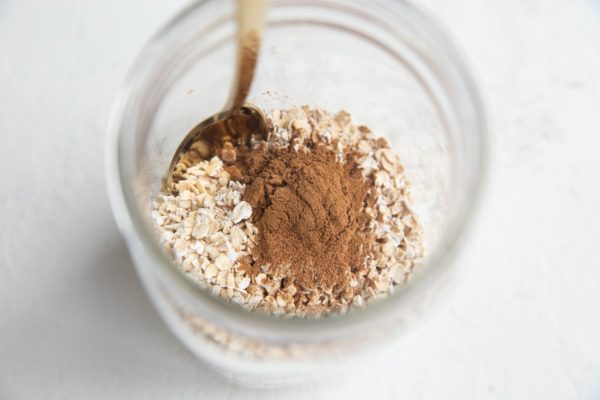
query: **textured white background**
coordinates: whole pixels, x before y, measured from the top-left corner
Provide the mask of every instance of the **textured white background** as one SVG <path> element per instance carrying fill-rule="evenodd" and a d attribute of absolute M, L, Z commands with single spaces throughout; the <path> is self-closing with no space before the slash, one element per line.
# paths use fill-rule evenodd
<path fill-rule="evenodd" d="M 187 1 L 135 0 L 22 1 L 0 1 L 0 373 L 0 399 L 60 399 L 321 398 L 600 399 L 600 53 L 600 4 L 597 0 L 493 1 L 467 0 L 422 0 L 445 25 L 465 52 L 486 100 L 493 134 L 491 180 L 481 215 L 459 260 L 470 268 L 438 313 L 389 350 L 394 359 L 324 385 L 273 392 L 251 391 L 230 386 L 197 362 L 169 333 L 143 294 L 111 216 L 104 185 L 103 156 L 105 126 L 111 102 L 135 53 L 156 29 Z"/>

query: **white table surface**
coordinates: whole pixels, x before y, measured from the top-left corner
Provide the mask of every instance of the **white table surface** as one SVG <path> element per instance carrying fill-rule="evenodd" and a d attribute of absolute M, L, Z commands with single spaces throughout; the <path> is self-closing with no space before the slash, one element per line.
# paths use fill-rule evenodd
<path fill-rule="evenodd" d="M 600 3 L 596 0 L 422 1 L 445 24 L 465 52 L 486 100 L 493 134 L 491 180 L 483 209 L 459 261 L 471 267 L 441 310 L 390 350 L 394 358 L 358 375 L 339 378 L 328 384 L 270 392 L 241 389 L 227 384 L 194 359 L 168 332 L 142 291 L 114 223 L 105 192 L 103 161 L 105 126 L 111 102 L 136 52 L 155 30 L 187 1 L 84 0 L 38 1 L 0 1 L 0 318 L 0 399 L 180 399 L 205 398 L 268 399 L 360 398 L 457 399 L 600 399 Z"/>

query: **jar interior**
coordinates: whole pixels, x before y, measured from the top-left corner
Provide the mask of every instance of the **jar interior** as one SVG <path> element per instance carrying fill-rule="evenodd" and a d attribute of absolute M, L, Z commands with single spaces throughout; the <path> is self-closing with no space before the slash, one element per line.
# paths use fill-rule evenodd
<path fill-rule="evenodd" d="M 475 177 L 473 166 L 479 163 L 479 139 L 463 121 L 473 110 L 468 109 L 456 84 L 456 72 L 446 54 L 439 49 L 434 38 L 429 37 L 410 23 L 410 15 L 381 13 L 379 1 L 355 7 L 338 1 L 325 2 L 273 1 L 267 19 L 267 27 L 256 75 L 248 101 L 266 110 L 306 105 L 334 112 L 347 110 L 355 123 L 368 126 L 376 135 L 386 137 L 399 155 L 412 189 L 412 205 L 424 227 L 425 247 L 427 258 L 444 250 L 443 245 L 462 221 L 465 211 L 464 199 L 473 188 Z M 129 109 L 135 116 L 130 129 L 134 134 L 122 139 L 135 149 L 129 174 L 141 218 L 146 222 L 146 228 L 151 232 L 150 203 L 157 193 L 175 150 L 188 131 L 199 122 L 221 110 L 229 94 L 235 64 L 235 17 L 234 2 L 206 2 L 186 18 L 177 22 L 177 29 L 163 30 L 161 46 L 149 46 L 140 58 L 139 76 L 132 77 L 135 94 L 130 101 Z M 407 19 L 405 25 L 397 23 L 399 17 Z"/>

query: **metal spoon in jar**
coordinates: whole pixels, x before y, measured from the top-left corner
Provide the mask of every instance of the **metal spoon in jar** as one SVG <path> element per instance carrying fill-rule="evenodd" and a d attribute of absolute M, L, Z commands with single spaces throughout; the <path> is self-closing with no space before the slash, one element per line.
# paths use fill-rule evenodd
<path fill-rule="evenodd" d="M 166 189 L 171 192 L 177 191 L 175 185 L 181 178 L 183 174 L 188 167 L 202 160 L 217 154 L 224 144 L 229 143 L 235 145 L 248 144 L 252 135 L 264 136 L 266 132 L 265 117 L 261 110 L 245 101 L 252 83 L 264 28 L 264 20 L 268 0 L 238 0 L 238 27 L 237 58 L 233 90 L 229 99 L 223 111 L 214 115 L 195 126 L 183 140 L 177 149 L 171 162 L 165 181 Z"/>

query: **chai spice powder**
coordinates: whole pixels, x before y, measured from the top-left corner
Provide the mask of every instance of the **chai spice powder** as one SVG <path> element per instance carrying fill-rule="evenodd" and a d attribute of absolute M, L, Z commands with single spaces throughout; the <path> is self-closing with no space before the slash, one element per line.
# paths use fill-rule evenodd
<path fill-rule="evenodd" d="M 338 161 L 334 152 L 320 145 L 309 151 L 298 151 L 288 148 L 266 150 L 265 145 L 252 150 L 237 164 L 247 185 L 243 199 L 253 207 L 253 222 L 258 229 L 257 242 L 252 252 L 256 267 L 254 273 L 260 273 L 259 265 L 268 265 L 275 273 L 284 275 L 292 282 L 306 288 L 331 288 L 336 286 L 340 289 L 349 285 L 350 271 L 362 267 L 369 249 L 368 224 L 370 218 L 364 211 L 368 205 L 370 188 L 351 156 L 343 165 Z"/>

